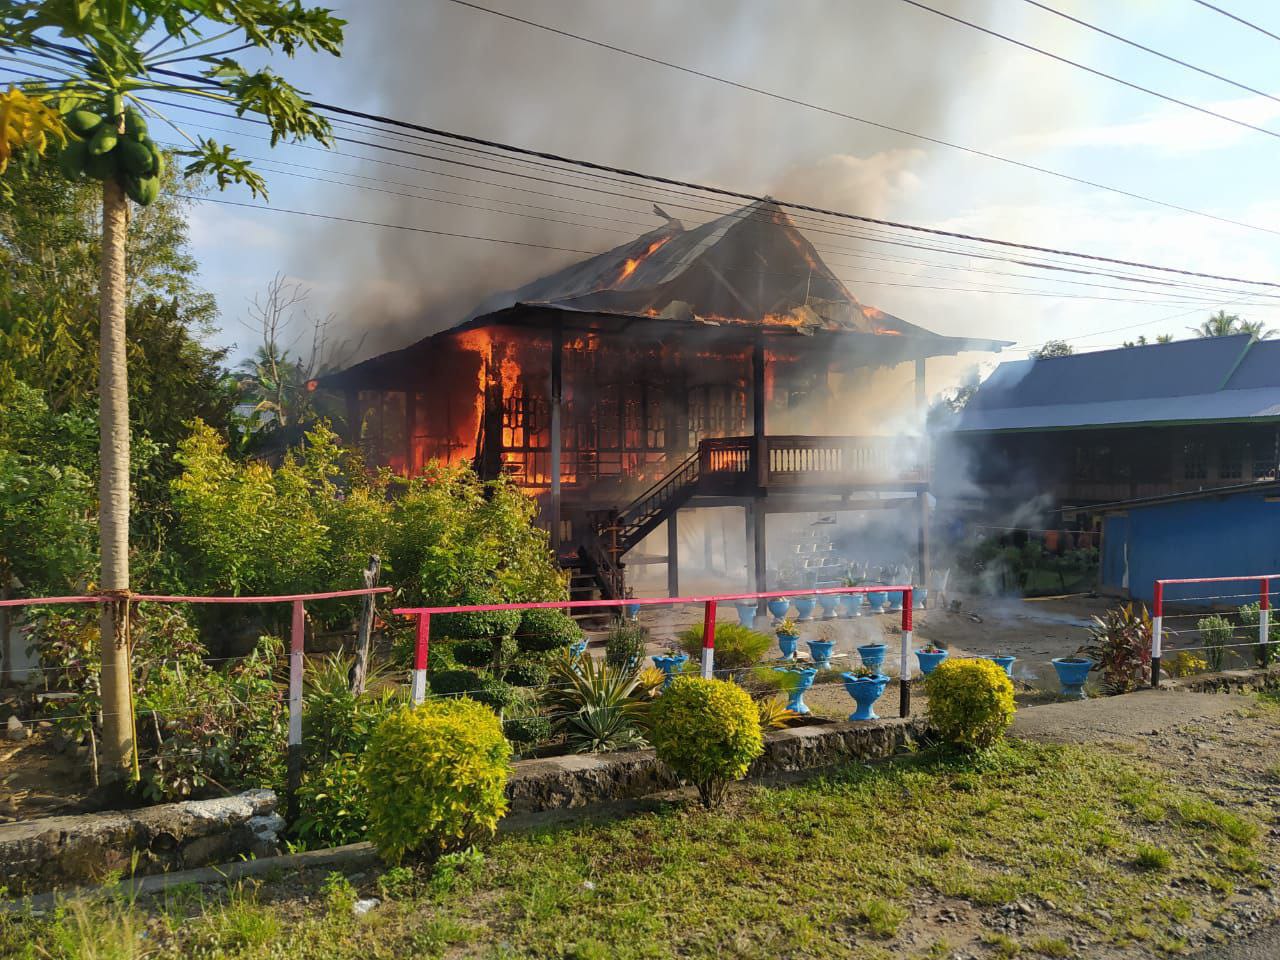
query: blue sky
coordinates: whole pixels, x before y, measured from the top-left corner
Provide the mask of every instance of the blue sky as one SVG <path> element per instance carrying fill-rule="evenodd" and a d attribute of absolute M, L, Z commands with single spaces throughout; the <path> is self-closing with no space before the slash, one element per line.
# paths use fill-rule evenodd
<path fill-rule="evenodd" d="M 437 0 L 369 0 L 337 6 L 351 22 L 342 60 L 308 55 L 276 66 L 315 97 L 437 126 L 610 163 L 943 228 L 1237 276 L 1273 278 L 1280 236 L 1234 227 L 899 136 L 636 61 Z M 490 6 L 792 96 L 1229 218 L 1280 229 L 1280 204 L 1270 195 L 1280 142 L 1083 73 L 893 0 L 738 0 L 615 2 L 611 0 L 491 0 Z M 193 250 L 222 311 L 218 342 L 244 350 L 254 338 L 240 323 L 248 300 L 279 270 L 311 288 L 310 307 L 349 331 L 375 329 L 361 352 L 404 345 L 454 319 L 462 304 L 560 265 L 572 255 L 311 220 L 269 211 L 202 204 L 192 210 Z M 829 260 L 862 300 L 939 332 L 1017 340 L 1024 350 L 1050 337 L 1071 337 L 1078 350 L 1113 345 L 1141 333 L 1180 335 L 1217 305 L 1280 327 L 1280 311 L 1247 294 L 1204 294 L 1204 303 L 1074 286 L 1046 277 L 1018 278 L 952 269 L 1037 273 L 1017 266 L 920 254 L 844 239 Z M 555 202 L 579 223 L 562 225 L 478 212 L 419 197 L 422 187 L 542 204 L 528 196 L 372 162 L 395 156 L 343 145 L 335 154 L 285 145 L 266 163 L 273 206 L 593 250 L 610 247 L 642 231 L 585 217 L 637 218 L 571 201 Z M 932 5 L 1169 94 L 1280 131 L 1280 104 L 1176 67 L 1015 0 L 932 0 Z M 1048 5 L 1279 96 L 1279 43 L 1187 0 L 1105 3 L 1098 0 L 1045 0 Z M 249 125 L 174 111 L 192 130 L 233 142 L 248 155 L 266 158 L 268 149 Z M 1228 9 L 1280 33 L 1280 10 L 1262 0 L 1222 0 Z M 361 190 L 391 178 L 414 199 Z M 249 202 L 248 192 L 233 188 L 223 198 Z M 638 193 L 632 211 L 648 207 L 649 196 Z"/>

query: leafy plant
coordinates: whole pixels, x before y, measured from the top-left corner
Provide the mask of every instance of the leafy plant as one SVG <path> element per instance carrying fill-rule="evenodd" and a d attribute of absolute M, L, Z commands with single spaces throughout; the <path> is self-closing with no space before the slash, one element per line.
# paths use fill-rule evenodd
<path fill-rule="evenodd" d="M 1215 614 L 1198 620 L 1197 625 L 1210 669 L 1215 672 L 1223 670 L 1226 657 L 1226 650 L 1233 636 L 1234 628 L 1230 621 L 1220 615 Z"/>
<path fill-rule="evenodd" d="M 766 699 L 760 699 L 755 701 L 762 730 L 785 728 L 794 719 L 800 715 L 787 708 L 784 703 L 775 698 L 771 697 Z"/>
<path fill-rule="evenodd" d="M 775 623 L 775 633 L 779 636 L 799 636 L 799 630 L 793 618 L 787 617 Z M 719 634 L 719 626 L 716 633 Z"/>
<path fill-rule="evenodd" d="M 696 787 L 703 805 L 709 809 L 722 801 L 728 783 L 744 776 L 752 763 L 763 751 L 760 716 L 756 705 L 742 688 L 730 682 L 694 677 L 678 677 L 652 707 L 651 736 L 657 756 L 679 776 Z"/>
<path fill-rule="evenodd" d="M 1104 689 L 1112 695 L 1130 692 L 1142 683 L 1150 670 L 1152 625 L 1145 605 L 1136 608 L 1131 603 L 1109 609 L 1103 617 L 1093 617 L 1093 624 L 1090 628 L 1090 642 L 1077 653 L 1094 661 L 1094 669 L 1102 672 Z"/>
<path fill-rule="evenodd" d="M 1280 660 L 1280 620 L 1273 614 L 1268 621 L 1267 643 L 1259 643 L 1255 648 L 1255 660 L 1258 666 L 1265 668 Z M 1260 603 L 1256 602 L 1239 608 L 1239 615 L 1242 625 L 1254 628 L 1257 633 L 1260 623 Z"/>
<path fill-rule="evenodd" d="M 370 800 L 369 837 L 383 859 L 395 866 L 407 857 L 432 860 L 492 835 L 507 805 L 505 794 L 511 750 L 497 717 L 486 708 L 465 698 L 430 700 L 415 707 L 402 707 L 384 719 L 372 735 L 363 767 L 363 777 Z"/>
<path fill-rule="evenodd" d="M 944 740 L 967 749 L 984 749 L 996 743 L 1013 720 L 1015 707 L 1012 682 L 1000 666 L 986 659 L 946 659 L 924 680 L 929 722 Z"/>
<path fill-rule="evenodd" d="M 1170 664 L 1170 672 L 1176 677 L 1184 677 L 1208 670 L 1208 661 L 1186 650 L 1177 652 Z"/>
<path fill-rule="evenodd" d="M 504 711 L 502 715 L 503 730 L 508 739 L 514 746 L 523 751 L 536 747 L 550 738 L 552 728 L 551 721 L 543 712 L 537 697 L 530 692 L 522 692 Z"/>
<path fill-rule="evenodd" d="M 553 662 L 548 685 L 543 696 L 543 703 L 572 752 L 603 752 L 645 746 L 642 730 L 646 720 L 646 703 L 652 688 L 642 684 L 639 672 L 633 669 L 619 669 L 586 656 L 575 659 L 566 651 Z"/>
<path fill-rule="evenodd" d="M 535 608 L 523 611 L 515 636 L 519 648 L 522 653 L 534 653 L 552 651 L 580 641 L 584 635 L 581 628 L 564 610 Z"/>
<path fill-rule="evenodd" d="M 649 639 L 649 630 L 633 620 L 617 620 L 611 627 L 606 639 L 605 650 L 605 662 L 612 668 L 637 670 L 644 657 L 645 649 Z"/>
<path fill-rule="evenodd" d="M 772 645 L 772 639 L 767 635 L 737 623 L 717 623 L 715 630 L 715 664 L 718 669 L 733 670 L 749 667 L 759 662 Z M 700 655 L 703 644 L 703 626 L 698 624 L 682 632 L 678 637 L 681 648 L 692 657 Z"/>
<path fill-rule="evenodd" d="M 309 765 L 305 777 L 297 792 L 299 816 L 292 828 L 294 834 L 309 848 L 336 846 L 357 842 L 365 838 L 369 813 L 369 801 L 361 770 L 361 758 L 350 754 L 338 754 L 316 768 Z"/>

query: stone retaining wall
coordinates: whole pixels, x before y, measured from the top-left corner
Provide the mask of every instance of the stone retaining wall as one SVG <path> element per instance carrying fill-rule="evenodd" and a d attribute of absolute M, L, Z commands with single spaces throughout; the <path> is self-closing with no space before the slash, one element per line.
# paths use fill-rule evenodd
<path fill-rule="evenodd" d="M 604 754 L 576 755 L 516 762 L 507 790 L 511 814 L 583 807 L 607 801 L 633 799 L 677 787 L 678 782 L 650 750 Z M 843 722 L 810 725 L 769 732 L 765 737 L 765 753 L 753 764 L 748 777 L 761 777 L 827 767 L 850 761 L 869 761 L 890 757 L 927 732 L 927 722 L 921 717 L 857 723 Z"/>
<path fill-rule="evenodd" d="M 278 853 L 278 837 L 286 824 L 277 813 L 277 797 L 271 790 L 252 790 L 232 797 L 157 805 L 140 809 L 44 818 L 0 825 L 0 884 L 17 893 L 97 882 L 113 872 L 147 874 L 227 862 L 243 855 L 268 856 Z"/>
<path fill-rule="evenodd" d="M 1234 670 L 1183 678 L 1168 684 L 1171 688 L 1200 693 L 1235 692 L 1254 692 L 1280 690 L 1280 665 L 1267 668 L 1260 668 L 1245 670 Z"/>

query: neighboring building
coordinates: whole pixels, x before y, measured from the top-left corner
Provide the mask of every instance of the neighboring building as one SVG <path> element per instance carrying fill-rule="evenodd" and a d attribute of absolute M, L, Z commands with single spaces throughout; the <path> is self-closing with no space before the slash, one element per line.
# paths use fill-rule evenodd
<path fill-rule="evenodd" d="M 1280 573 L 1280 482 L 1246 484 L 1109 505 L 1099 508 L 1102 519 L 1100 586 L 1102 591 L 1151 603 L 1155 579 L 1226 577 Z M 1217 600 L 1238 607 L 1256 594 L 1256 584 L 1171 585 L 1165 593 L 1167 601 L 1189 601 L 1212 607 L 1213 596 L 1234 595 L 1232 601 Z"/>
<path fill-rule="evenodd" d="M 1099 505 L 1153 497 L 1163 497 L 1275 479 L 1280 448 L 1280 343 L 1236 335 L 1002 363 L 978 389 L 961 414 L 954 434 L 939 446 L 939 477 L 963 477 L 963 481 L 937 493 L 970 520 L 995 524 L 1016 516 L 1018 524 L 1096 529 Z"/>

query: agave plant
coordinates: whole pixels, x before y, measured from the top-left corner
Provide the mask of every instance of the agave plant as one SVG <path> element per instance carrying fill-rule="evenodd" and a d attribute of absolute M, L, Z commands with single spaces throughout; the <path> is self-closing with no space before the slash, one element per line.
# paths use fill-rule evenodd
<path fill-rule="evenodd" d="M 1133 603 L 1107 610 L 1104 617 L 1093 617 L 1094 624 L 1090 628 L 1090 643 L 1079 650 L 1079 655 L 1086 656 L 1095 662 L 1094 669 L 1102 672 L 1104 689 L 1112 695 L 1130 692 L 1140 685 L 1150 666 L 1151 652 L 1152 622 L 1144 605 L 1135 610 Z"/>
<path fill-rule="evenodd" d="M 762 730 L 777 729 L 786 727 L 790 721 L 798 717 L 798 713 L 787 708 L 783 702 L 773 697 L 755 700 Z"/>
<path fill-rule="evenodd" d="M 565 651 L 553 663 L 542 701 L 572 752 L 602 752 L 646 746 L 643 734 L 646 724 L 646 705 L 653 692 L 651 682 L 663 679 L 661 671 L 655 671 L 657 678 L 645 675 L 633 667 L 616 667 L 587 656 L 575 659 Z"/>

